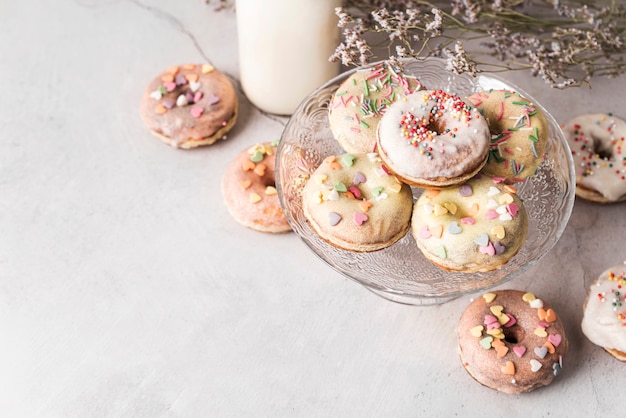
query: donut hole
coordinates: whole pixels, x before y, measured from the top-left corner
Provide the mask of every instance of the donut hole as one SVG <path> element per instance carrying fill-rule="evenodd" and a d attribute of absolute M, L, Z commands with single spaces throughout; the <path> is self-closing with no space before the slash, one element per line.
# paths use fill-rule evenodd
<path fill-rule="evenodd" d="M 504 341 L 505 341 L 511 344 L 517 344 L 524 340 L 525 334 L 524 330 L 520 327 L 513 326 L 515 327 L 505 328 L 503 329 L 504 337 Z"/>
<path fill-rule="evenodd" d="M 596 154 L 600 158 L 604 160 L 609 160 L 613 158 L 613 151 L 610 144 L 605 141 L 603 141 L 599 138 L 592 135 L 593 147 L 593 153 Z"/>

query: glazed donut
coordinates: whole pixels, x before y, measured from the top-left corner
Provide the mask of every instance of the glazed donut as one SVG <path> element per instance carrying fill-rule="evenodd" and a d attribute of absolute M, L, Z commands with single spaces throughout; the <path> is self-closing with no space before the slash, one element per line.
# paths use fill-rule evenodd
<path fill-rule="evenodd" d="M 568 343 L 561 320 L 550 306 L 530 293 L 514 290 L 501 290 L 486 293 L 472 301 L 461 315 L 457 330 L 458 348 L 461 361 L 468 373 L 477 381 L 483 385 L 501 392 L 515 394 L 527 392 L 549 384 L 563 367 L 563 359 L 568 349 Z"/>
<path fill-rule="evenodd" d="M 494 177 L 502 177 L 512 182 L 520 182 L 535 174 L 537 168 L 542 163 L 548 139 L 549 130 L 547 121 L 540 108 L 516 92 L 505 90 L 492 90 L 476 93 L 467 99 L 478 108 L 489 124 L 491 139 L 487 163 L 481 173 Z"/>
<path fill-rule="evenodd" d="M 441 90 L 427 90 L 414 93 L 392 104 L 379 122 L 377 140 L 378 150 L 383 161 L 398 178 L 412 186 L 428 188 L 444 188 L 465 182 L 477 173 L 486 162 L 489 144 L 489 128 L 485 120 L 476 109 L 457 96 L 451 95 Z"/>
<path fill-rule="evenodd" d="M 562 127 L 572 152 L 576 173 L 576 195 L 585 200 L 597 203 L 612 203 L 626 200 L 626 149 L 623 149 L 626 136 L 626 121 L 610 114 L 587 114 L 578 116 L 569 121 Z"/>
<path fill-rule="evenodd" d="M 379 64 L 374 66 L 358 69 L 346 79 L 342 83 L 332 97 L 329 106 L 329 125 L 333 134 L 345 151 L 352 153 L 367 153 L 373 151 L 376 141 L 376 133 L 378 122 L 390 104 L 402 97 L 421 88 L 421 84 L 416 78 L 404 75 L 396 71 L 387 64 Z"/>
<path fill-rule="evenodd" d="M 282 210 L 275 186 L 275 158 L 277 141 L 257 144 L 239 153 L 228 166 L 223 176 L 221 185 L 222 193 L 226 208 L 232 217 L 242 225 L 257 231 L 273 233 L 288 232 L 291 228 Z"/>
<path fill-rule="evenodd" d="M 582 331 L 591 342 L 603 348 L 616 358 L 622 361 L 626 361 L 626 265 L 622 264 L 611 267 L 603 272 L 590 287 L 590 291 L 584 304 L 584 314 L 581 325 Z"/>
<path fill-rule="evenodd" d="M 506 263 L 518 252 L 526 238 L 528 226 L 528 216 L 521 199 L 517 196 L 515 188 L 490 177 L 479 175 L 463 185 L 442 190 L 430 189 L 425 190 L 415 204 L 412 219 L 412 233 L 418 247 L 427 259 L 446 271 L 475 272 L 483 272 L 497 269 Z"/>
<path fill-rule="evenodd" d="M 409 229 L 412 206 L 412 193 L 409 186 L 400 182 L 385 169 L 376 153 L 367 154 L 346 154 L 327 157 L 311 176 L 304 187 L 302 196 L 303 212 L 311 227 L 323 240 L 340 249 L 363 252 L 379 250 L 391 245 L 403 237 Z"/>
<path fill-rule="evenodd" d="M 236 122 L 238 113 L 238 99 L 230 81 L 210 64 L 187 64 L 172 67 L 152 80 L 148 85 L 141 101 L 140 112 L 146 127 L 159 139 L 175 148 L 189 149 L 214 143 L 219 139 L 224 139 Z"/>

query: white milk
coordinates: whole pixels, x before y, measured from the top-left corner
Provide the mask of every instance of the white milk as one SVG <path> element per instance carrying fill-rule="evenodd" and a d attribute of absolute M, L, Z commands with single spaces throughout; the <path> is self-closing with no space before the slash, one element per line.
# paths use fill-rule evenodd
<path fill-rule="evenodd" d="M 341 0 L 237 0 L 236 7 L 238 30 L 240 77 L 244 92 L 250 101 L 259 108 L 270 113 L 286 115 L 292 114 L 301 101 L 311 92 L 339 73 L 339 63 L 330 63 L 328 59 L 339 42 L 339 32 L 334 9 L 341 4 Z"/>

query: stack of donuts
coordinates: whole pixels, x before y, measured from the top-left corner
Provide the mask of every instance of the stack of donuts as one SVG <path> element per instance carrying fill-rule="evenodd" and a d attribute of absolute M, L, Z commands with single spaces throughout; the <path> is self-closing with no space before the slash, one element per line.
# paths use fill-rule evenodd
<path fill-rule="evenodd" d="M 528 216 L 522 201 L 516 193 L 516 184 L 533 175 L 542 161 L 548 138 L 548 123 L 538 106 L 516 92 L 505 90 L 482 91 L 464 98 L 442 90 L 430 90 L 414 77 L 404 75 L 384 63 L 354 71 L 336 90 L 329 105 L 329 124 L 333 134 L 346 153 L 328 157 L 310 177 L 303 191 L 303 211 L 312 229 L 331 245 L 350 251 L 374 251 L 390 246 L 411 230 L 417 246 L 428 260 L 447 271 L 470 272 L 492 271 L 507 263 L 520 249 L 527 236 Z M 413 203 L 412 189 L 423 189 L 420 197 Z"/>

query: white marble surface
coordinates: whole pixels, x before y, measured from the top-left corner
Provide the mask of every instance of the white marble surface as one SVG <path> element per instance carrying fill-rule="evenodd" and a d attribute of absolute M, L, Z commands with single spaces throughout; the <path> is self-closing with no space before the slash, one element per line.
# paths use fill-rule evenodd
<path fill-rule="evenodd" d="M 173 64 L 208 61 L 236 79 L 238 72 L 235 17 L 231 12 L 216 13 L 202 1 L 95 0 L 19 1 L 0 0 L 0 73 L 3 89 L 0 110 L 0 415 L 18 417 L 395 416 L 618 416 L 623 414 L 624 365 L 593 345 L 580 333 L 581 307 L 589 283 L 605 268 L 626 258 L 626 206 L 600 206 L 576 202 L 569 226 L 555 249 L 536 266 L 504 287 L 527 289 L 552 302 L 565 324 L 571 347 L 563 372 L 550 386 L 525 395 L 514 396 L 497 393 L 474 382 L 462 368 L 456 353 L 455 325 L 469 297 L 432 307 L 410 307 L 383 300 L 325 265 L 293 234 L 273 236 L 246 230 L 229 218 L 219 193 L 220 176 L 230 159 L 249 144 L 278 137 L 286 120 L 261 114 L 241 96 L 241 118 L 227 141 L 197 151 L 180 151 L 167 147 L 146 132 L 138 116 L 138 102 L 147 81 Z M 592 89 L 555 91 L 522 73 L 506 75 L 541 101 L 559 120 L 590 111 L 610 111 L 626 116 L 625 80 L 595 80 Z"/>

